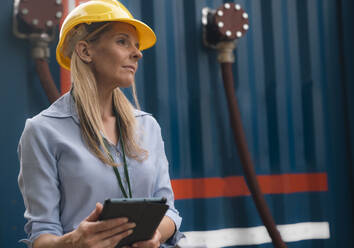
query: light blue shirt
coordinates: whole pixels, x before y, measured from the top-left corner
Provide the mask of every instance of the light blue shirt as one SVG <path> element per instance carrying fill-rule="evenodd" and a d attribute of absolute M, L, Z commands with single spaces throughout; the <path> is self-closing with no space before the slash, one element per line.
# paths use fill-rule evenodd
<path fill-rule="evenodd" d="M 27 121 L 18 146 L 18 152 L 20 163 L 20 171 L 18 179 L 19 186 L 23 197 L 26 209 L 24 216 L 28 220 L 24 228 L 29 237 L 23 241 L 30 247 L 35 239 L 41 234 L 47 233 L 59 236 L 72 231 L 77 228 L 81 221 L 85 219 L 95 207 L 96 202 L 103 203 L 106 198 L 123 198 L 122 194 L 112 167 L 101 162 L 88 148 L 81 135 L 78 117 L 72 96 L 68 92 L 45 110 Z M 128 169 L 133 197 L 166 197 L 169 208 L 166 214 L 173 220 L 178 231 L 182 219 L 174 206 L 174 196 L 171 186 L 166 156 L 160 128 L 156 120 L 149 114 L 135 109 L 135 113 L 139 135 L 140 146 L 148 152 L 148 158 L 142 162 L 127 158 Z M 123 164 L 121 157 L 121 147 L 110 143 L 109 149 L 115 161 L 119 164 Z M 167 243 L 174 245 L 183 235 L 177 231 Z M 123 184 L 128 193 L 128 190 L 122 165 L 118 169 L 122 178 Z"/>

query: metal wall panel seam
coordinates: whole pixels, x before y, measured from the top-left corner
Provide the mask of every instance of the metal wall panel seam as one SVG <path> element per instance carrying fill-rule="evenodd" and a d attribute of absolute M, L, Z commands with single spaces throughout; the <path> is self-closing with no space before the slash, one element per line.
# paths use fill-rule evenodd
<path fill-rule="evenodd" d="M 328 79 L 325 75 L 327 70 L 325 54 L 325 45 L 326 41 L 324 39 L 324 26 L 323 19 L 324 17 L 322 9 L 322 0 L 317 0 L 316 3 L 317 8 L 318 38 L 317 42 L 318 48 L 318 57 L 319 63 L 318 68 L 319 72 L 319 81 L 321 89 L 322 97 L 322 101 L 321 103 L 323 107 L 323 120 L 324 142 L 323 144 L 325 153 L 324 157 L 325 161 L 325 168 L 329 168 L 332 163 L 332 160 L 330 144 L 331 138 L 330 139 L 331 132 L 329 120 L 330 116 L 328 111 L 329 107 L 328 99 L 329 101 L 328 86 Z"/>
<path fill-rule="evenodd" d="M 177 114 L 179 112 L 177 102 L 177 97 L 176 90 L 179 85 L 177 79 L 176 56 L 176 47 L 175 43 L 179 41 L 176 39 L 175 18 L 174 5 L 175 1 L 166 1 L 165 9 L 166 31 L 166 39 L 168 46 L 166 53 L 166 57 L 168 58 L 168 78 L 166 83 L 169 88 L 169 96 L 168 94 L 170 105 L 169 103 L 170 109 L 169 113 L 170 125 L 171 154 L 170 165 L 170 171 L 172 166 L 173 167 L 179 166 L 180 162 L 179 158 L 180 150 L 179 151 L 180 143 L 180 138 Z"/>
<path fill-rule="evenodd" d="M 201 122 L 201 141 L 203 145 L 203 161 L 202 159 L 203 167 L 203 171 L 201 175 L 203 177 L 207 177 L 214 174 L 215 176 L 220 175 L 220 169 L 215 163 L 213 150 L 212 132 L 216 130 L 212 130 L 212 122 L 213 122 L 211 113 L 212 103 L 212 93 L 210 90 L 210 84 L 213 83 L 210 79 L 209 73 L 211 69 L 208 63 L 208 55 L 203 48 L 202 43 L 201 36 L 201 9 L 206 6 L 206 1 L 195 1 L 195 18 L 194 20 L 195 34 L 197 46 L 196 45 L 197 50 L 195 51 L 196 55 L 197 71 L 194 73 L 198 74 L 199 83 L 200 99 L 199 99 Z"/>
<path fill-rule="evenodd" d="M 270 0 L 268 1 L 262 1 L 261 6 L 262 10 L 261 14 L 262 24 L 263 48 L 264 54 L 263 62 L 265 67 L 264 75 L 265 85 L 265 90 L 264 92 L 265 96 L 266 112 L 268 125 L 267 129 L 267 133 L 270 161 L 270 173 L 281 173 L 279 146 L 279 139 L 278 112 L 277 108 L 279 104 L 277 96 L 278 87 L 278 83 L 276 80 L 275 46 L 274 39 L 275 25 L 272 17 L 273 15 L 273 2 Z M 266 197 L 269 206 L 272 211 L 275 221 L 282 223 L 284 216 L 284 211 L 283 206 L 284 200 L 284 196 L 280 195 L 279 200 L 272 197 Z"/>
<path fill-rule="evenodd" d="M 297 21 L 296 8 L 296 1 L 288 0 L 287 3 L 289 18 L 289 34 L 290 59 L 292 81 L 291 89 L 292 99 L 291 106 L 292 106 L 291 110 L 294 122 L 293 124 L 294 130 L 295 158 L 296 157 L 295 171 L 297 170 L 304 171 L 306 168 L 306 163 L 304 159 L 304 147 L 303 142 L 304 136 L 302 124 L 303 122 L 301 106 L 301 102 L 298 101 L 301 99 L 300 76 L 300 64 L 299 57 L 298 30 Z"/>
<path fill-rule="evenodd" d="M 300 72 L 301 98 L 301 103 L 303 122 L 302 121 L 304 136 L 304 153 L 306 165 L 306 170 L 313 170 L 316 165 L 316 158 L 314 157 L 315 153 L 314 154 L 313 147 L 315 146 L 313 134 L 313 95 L 313 89 L 312 70 L 310 66 L 309 45 L 308 14 L 309 16 L 307 5 L 305 0 L 299 0 L 296 5 L 297 15 L 299 46 Z"/>
<path fill-rule="evenodd" d="M 282 9 L 283 0 L 272 0 L 272 7 L 274 30 L 274 53 L 275 67 L 276 85 L 277 111 L 278 120 L 279 138 L 280 172 L 285 173 L 290 172 L 289 149 L 289 140 L 288 136 L 289 132 L 288 128 L 289 126 L 289 120 L 287 117 L 287 109 L 288 109 L 286 96 L 286 88 L 288 83 L 286 80 L 286 68 L 287 66 L 286 59 L 284 52 L 284 48 L 287 34 L 283 33 L 284 29 L 283 25 L 287 23 L 282 21 L 283 16 Z"/>
<path fill-rule="evenodd" d="M 348 98 L 349 118 L 351 130 L 350 136 L 351 142 L 351 154 L 352 158 L 351 159 L 352 163 L 354 163 L 354 127 L 354 98 L 352 97 L 354 93 L 354 84 L 353 86 L 354 78 L 354 71 L 351 69 L 354 68 L 354 50 L 351 45 L 354 44 L 354 35 L 352 31 L 353 30 L 352 23 L 354 23 L 354 19 L 352 13 L 354 6 L 354 2 L 349 0 L 342 0 L 342 10 L 343 36 L 343 45 L 345 53 L 345 60 L 344 64 L 345 68 L 345 76 L 348 92 Z M 351 180 L 352 187 L 353 192 L 354 190 L 354 170 L 352 167 L 352 182 Z M 354 192 L 353 197 L 354 199 Z"/>
<path fill-rule="evenodd" d="M 153 114 L 156 114 L 157 110 L 157 101 L 154 100 L 157 99 L 157 77 L 155 67 L 156 69 L 156 56 L 155 58 L 157 43 L 155 46 L 145 51 L 144 52 L 144 57 L 142 63 L 144 68 L 143 72 L 143 76 L 144 84 L 148 84 L 150 87 L 144 87 L 144 93 L 143 91 L 144 99 L 144 110 Z M 155 29 L 155 24 L 156 22 L 154 16 L 154 10 L 152 4 L 148 1 L 141 1 L 141 12 L 143 21 L 154 29 Z M 157 42 L 159 42 L 159 37 L 157 37 Z"/>
<path fill-rule="evenodd" d="M 255 0 L 251 2 L 251 6 L 250 10 L 253 14 L 252 13 L 253 26 L 250 30 L 254 37 L 252 46 L 254 47 L 254 56 L 252 60 L 254 64 L 255 74 L 256 95 L 258 106 L 257 110 L 258 121 L 257 125 L 259 141 L 259 164 L 257 169 L 256 167 L 256 172 L 260 172 L 264 174 L 269 173 L 270 167 L 269 149 L 267 139 L 267 118 L 265 107 L 265 98 L 264 94 L 265 90 L 264 73 L 265 68 L 263 63 L 264 59 L 263 46 L 262 47 L 263 39 L 262 35 L 261 4 L 261 0 Z"/>
<path fill-rule="evenodd" d="M 166 1 L 162 0 L 155 0 L 151 3 L 153 3 L 155 26 L 155 33 L 158 38 L 158 42 L 156 44 L 155 55 L 156 65 L 153 69 L 155 70 L 156 78 L 156 89 L 157 99 L 150 99 L 157 102 L 155 113 L 161 127 L 162 136 L 165 141 L 165 151 L 168 157 L 171 157 L 171 143 L 170 136 L 171 138 L 170 122 L 169 113 L 171 104 L 169 97 L 168 73 L 169 73 L 168 69 L 170 58 L 167 56 L 168 52 L 168 44 L 166 33 L 167 31 L 166 26 L 165 9 L 165 5 Z"/>
<path fill-rule="evenodd" d="M 342 105 L 344 104 L 342 100 L 343 96 L 341 91 L 338 86 L 338 82 L 343 79 L 340 73 L 339 52 L 338 34 L 336 24 L 337 16 L 335 11 L 335 0 L 330 2 L 323 2 L 323 9 L 324 13 L 323 20 L 324 24 L 327 29 L 325 29 L 324 38 L 327 40 L 324 40 L 326 68 L 325 72 L 328 80 L 327 88 L 330 94 L 328 100 L 330 104 L 329 107 L 329 118 L 331 125 L 329 130 L 335 130 L 338 132 L 330 136 L 332 139 L 332 151 L 336 156 L 336 163 L 341 160 L 345 163 L 344 159 L 347 155 L 346 150 L 342 147 L 346 145 L 344 141 L 346 135 L 344 131 L 344 115 Z M 343 176 L 346 175 L 347 171 L 343 171 Z M 337 119 L 333 118 L 333 115 L 336 115 Z"/>
<path fill-rule="evenodd" d="M 252 145 L 253 157 L 254 164 L 256 168 L 260 168 L 259 145 L 259 131 L 257 127 L 258 122 L 259 122 L 257 113 L 258 111 L 259 105 L 256 88 L 257 84 L 254 71 L 255 71 L 254 58 L 255 50 L 253 46 L 254 42 L 254 37 L 253 32 L 247 32 L 247 40 L 248 46 L 247 44 L 248 63 L 247 68 L 248 66 L 248 74 L 251 99 L 252 99 L 251 108 L 251 117 L 252 121 L 251 126 L 252 137 L 253 139 L 249 146 Z M 250 17 L 249 22 L 251 31 L 255 25 L 254 24 L 254 20 L 253 16 L 252 7 L 250 1 L 246 1 L 244 6 Z"/>
<path fill-rule="evenodd" d="M 325 135 L 323 128 L 324 119 L 323 112 L 323 98 L 322 100 L 323 89 L 324 88 L 320 87 L 321 83 L 318 74 L 323 74 L 318 70 L 320 70 L 319 63 L 314 64 L 314 60 L 315 61 L 319 59 L 318 54 L 318 49 L 316 45 L 321 42 L 318 38 L 317 28 L 318 22 L 318 8 L 315 7 L 316 2 L 311 3 L 309 2 L 307 3 L 308 15 L 308 23 L 307 23 L 309 32 L 308 36 L 309 56 L 311 72 L 312 88 L 313 106 L 311 106 L 313 110 L 313 133 L 315 145 L 315 149 L 313 151 L 315 158 L 316 163 L 313 168 L 310 168 L 311 171 L 326 171 L 326 165 L 322 156 L 325 155 L 325 146 L 324 148 L 326 142 Z M 324 220 L 329 220 L 328 215 L 329 210 L 326 201 L 330 192 L 325 194 L 325 198 L 320 198 L 317 196 L 310 198 L 310 206 L 311 212 L 317 211 L 319 215 L 321 215 Z M 324 206 L 319 208 L 317 205 Z"/>
<path fill-rule="evenodd" d="M 315 1 L 308 1 L 308 7 L 310 15 L 309 28 L 310 31 L 309 36 L 310 56 L 311 60 L 312 76 L 314 83 L 314 107 L 314 134 L 316 146 L 316 151 L 315 149 L 317 165 L 317 170 L 325 171 L 327 163 L 326 154 L 326 144 L 328 141 L 328 137 L 325 131 L 325 122 L 326 124 L 324 109 L 324 90 L 322 86 L 323 74 L 324 72 L 321 67 L 321 50 L 321 42 L 318 31 L 320 27 L 319 20 L 318 7 L 318 3 Z"/>
<path fill-rule="evenodd" d="M 325 76 L 327 77 L 328 81 L 327 89 L 329 94 L 328 97 L 329 106 L 328 104 L 330 139 L 331 148 L 330 150 L 332 158 L 331 164 L 328 168 L 330 189 L 334 194 L 330 194 L 331 198 L 331 204 L 332 210 L 331 215 L 333 228 L 332 230 L 337 241 L 336 246 L 347 246 L 348 237 L 352 237 L 353 222 L 351 223 L 352 218 L 347 218 L 352 214 L 353 204 L 351 197 L 348 191 L 350 186 L 348 180 L 348 171 L 347 167 L 353 165 L 349 165 L 346 156 L 345 144 L 344 119 L 342 106 L 343 104 L 342 100 L 343 96 L 340 91 L 338 85 L 338 81 L 341 80 L 342 75 L 340 75 L 338 55 L 338 37 L 337 26 L 336 5 L 335 1 L 321 2 L 323 14 L 324 38 L 325 58 L 326 66 Z M 342 211 L 335 211 L 337 206 L 333 202 L 343 202 Z M 343 165 L 334 167 L 332 165 Z"/>
<path fill-rule="evenodd" d="M 337 0 L 336 3 L 337 9 L 336 13 L 336 17 L 338 24 L 338 41 L 339 45 L 338 48 L 339 58 L 338 58 L 340 66 L 339 68 L 341 76 L 341 82 L 340 86 L 341 92 L 343 96 L 342 101 L 343 101 L 344 121 L 344 125 L 346 133 L 345 138 L 346 149 L 348 164 L 349 164 L 348 169 L 348 176 L 349 184 L 351 184 L 351 195 L 354 196 L 354 183 L 353 168 L 350 166 L 354 163 L 352 151 L 353 143 L 351 137 L 353 136 L 352 132 L 352 128 L 350 126 L 350 114 L 349 110 L 350 108 L 349 101 L 348 97 L 350 93 L 347 78 L 346 57 L 344 49 L 345 49 L 344 36 L 345 35 L 344 30 L 343 16 L 344 16 L 342 5 L 343 5 L 343 0 Z M 354 215 L 353 218 L 354 221 Z"/>
<path fill-rule="evenodd" d="M 146 83 L 144 79 L 144 61 L 143 63 L 145 53 L 143 50 L 143 56 L 142 60 L 140 60 L 138 65 L 138 69 L 136 73 L 135 78 L 137 93 L 138 98 L 140 106 L 141 106 L 142 110 L 145 110 L 145 101 L 146 99 L 144 95 L 145 89 L 145 87 L 147 87 Z M 141 1 L 133 0 L 135 1 L 126 1 L 127 3 L 127 7 L 132 13 L 135 18 L 141 20 L 144 22 L 146 21 L 142 18 L 142 13 Z M 131 98 L 133 101 L 132 97 Z"/>
<path fill-rule="evenodd" d="M 265 103 L 267 119 L 267 138 L 269 150 L 270 168 L 271 172 L 279 173 L 279 140 L 277 120 L 278 118 L 276 109 L 277 104 L 277 100 L 275 96 L 276 92 L 275 71 L 275 66 L 273 61 L 274 57 L 274 47 L 272 15 L 271 0 L 262 0 L 261 3 L 262 12 L 261 13 L 262 24 L 263 48 L 264 54 L 263 61 L 265 68 L 264 74 L 265 86 Z"/>
<path fill-rule="evenodd" d="M 285 103 L 286 107 L 286 117 L 288 125 L 287 131 L 288 133 L 288 145 L 289 153 L 288 151 L 289 159 L 289 171 L 295 171 L 296 159 L 295 155 L 294 134 L 294 120 L 292 114 L 292 98 L 291 87 L 293 83 L 292 78 L 292 74 L 290 58 L 289 30 L 288 11 L 287 1 L 281 1 L 281 8 L 283 24 L 282 26 L 282 30 L 284 42 L 283 48 L 284 60 L 284 67 L 285 93 L 286 99 Z"/>
<path fill-rule="evenodd" d="M 179 152 L 180 150 L 179 159 L 180 163 L 172 169 L 178 168 L 178 178 L 183 177 L 191 177 L 192 173 L 191 171 L 193 168 L 191 161 L 190 146 L 190 141 L 189 137 L 191 136 L 188 126 L 189 121 L 188 117 L 188 111 L 189 103 L 188 98 L 187 81 L 187 70 L 185 61 L 187 60 L 186 47 L 185 42 L 184 21 L 184 8 L 183 1 L 174 1 L 176 14 L 174 15 L 174 19 L 175 31 L 177 32 L 175 46 L 176 51 L 179 51 L 178 56 L 176 56 L 176 69 L 177 73 L 176 78 L 177 87 L 176 85 L 177 104 L 178 114 L 177 112 L 178 120 L 178 124 L 180 137 Z"/>
<path fill-rule="evenodd" d="M 188 54 L 188 59 L 186 56 L 186 65 L 188 96 L 189 105 L 188 110 L 189 127 L 191 150 L 191 164 L 193 168 L 192 177 L 198 177 L 204 172 L 202 167 L 204 162 L 203 155 L 203 149 L 201 126 L 202 125 L 200 99 L 200 80 L 198 70 L 198 66 L 196 58 L 199 56 L 198 49 L 200 40 L 195 35 L 198 31 L 198 26 L 196 26 L 194 13 L 196 12 L 195 2 L 193 1 L 184 0 L 184 17 L 185 21 L 184 24 L 185 36 L 186 54 Z"/>
<path fill-rule="evenodd" d="M 297 2 L 297 18 L 298 26 L 300 66 L 301 86 L 301 95 L 303 119 L 304 141 L 304 153 L 306 164 L 306 171 L 314 171 L 317 167 L 314 138 L 314 117 L 313 119 L 314 112 L 313 99 L 314 85 L 312 75 L 313 68 L 311 66 L 310 40 L 309 21 L 312 16 L 310 12 L 306 1 Z M 325 218 L 323 208 L 318 208 L 324 203 L 318 195 L 313 195 L 315 196 L 309 197 L 308 204 L 309 213 L 317 212 L 319 218 Z"/>
<path fill-rule="evenodd" d="M 248 62 L 249 58 L 248 49 L 249 43 L 247 34 L 243 38 L 237 41 L 237 47 L 236 52 L 237 56 L 236 65 L 238 69 L 234 73 L 234 78 L 235 82 L 238 86 L 235 92 L 241 113 L 241 117 L 247 141 L 248 148 L 250 152 L 253 161 L 255 155 L 253 149 L 254 146 L 253 141 L 254 140 L 252 130 L 252 111 L 253 99 L 251 94 L 249 73 Z M 248 12 L 245 5 L 245 1 L 243 0 L 237 2 L 243 7 L 246 12 Z M 255 162 L 253 166 L 256 166 Z"/>
<path fill-rule="evenodd" d="M 343 48 L 345 52 L 345 60 L 344 64 L 345 68 L 345 73 L 344 78 L 345 76 L 348 92 L 348 97 L 347 101 L 349 110 L 348 109 L 349 114 L 351 147 L 350 146 L 351 152 L 351 162 L 354 163 L 354 98 L 352 97 L 354 93 L 354 84 L 353 86 L 354 78 L 354 71 L 351 69 L 354 68 L 354 50 L 351 45 L 354 44 L 354 35 L 352 31 L 353 30 L 352 23 L 354 23 L 354 19 L 352 13 L 353 8 L 354 10 L 354 2 L 349 0 L 342 0 L 342 10 L 343 36 Z M 354 169 L 352 165 L 351 170 L 351 174 L 352 198 L 354 202 Z M 353 219 L 352 223 L 354 223 L 354 214 Z"/>
<path fill-rule="evenodd" d="M 275 78 L 276 90 L 275 94 L 277 105 L 277 120 L 277 124 L 279 136 L 278 135 L 279 149 L 279 173 L 286 173 L 290 172 L 289 151 L 288 127 L 289 127 L 286 110 L 288 109 L 286 95 L 286 87 L 288 83 L 285 79 L 286 77 L 286 68 L 287 64 L 285 63 L 286 59 L 284 53 L 284 43 L 286 42 L 283 25 L 287 24 L 282 21 L 282 8 L 283 0 L 272 0 L 272 12 L 273 34 L 274 50 Z M 288 217 L 289 216 L 288 203 L 283 194 L 277 201 L 273 199 L 273 212 L 278 224 L 283 223 L 290 223 Z"/>

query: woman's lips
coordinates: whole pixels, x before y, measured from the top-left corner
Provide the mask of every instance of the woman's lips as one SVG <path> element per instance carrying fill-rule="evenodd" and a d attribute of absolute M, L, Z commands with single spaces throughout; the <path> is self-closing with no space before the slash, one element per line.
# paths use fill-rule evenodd
<path fill-rule="evenodd" d="M 134 74 L 136 70 L 136 67 L 135 66 L 127 65 L 128 66 L 123 66 L 123 68 L 127 69 L 133 72 Z"/>

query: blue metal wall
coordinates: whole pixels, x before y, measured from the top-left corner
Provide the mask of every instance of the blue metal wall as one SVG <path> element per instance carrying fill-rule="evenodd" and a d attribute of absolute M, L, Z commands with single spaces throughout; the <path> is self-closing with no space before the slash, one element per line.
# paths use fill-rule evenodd
<path fill-rule="evenodd" d="M 235 87 L 250 150 L 254 160 L 257 174 L 265 175 L 291 173 L 324 172 L 328 174 L 328 192 L 265 195 L 277 224 L 324 220 L 330 223 L 330 240 L 312 240 L 289 243 L 289 247 L 353 247 L 353 204 L 354 114 L 353 89 L 354 75 L 352 17 L 353 4 L 352 0 L 238 0 L 250 16 L 250 31 L 239 43 L 234 67 Z M 150 1 L 122 0 L 134 15 L 152 26 L 157 35 L 158 41 L 155 47 L 145 52 L 137 77 L 139 97 L 143 109 L 154 114 L 161 126 L 166 145 L 166 152 L 169 159 L 171 176 L 175 179 L 185 178 L 221 177 L 243 175 L 229 124 L 227 108 L 219 67 L 216 61 L 216 53 L 203 47 L 201 37 L 201 9 L 206 6 L 213 8 L 219 7 L 224 1 L 200 0 L 154 0 Z M 16 148 L 25 120 L 47 107 L 48 103 L 40 86 L 29 53 L 28 42 L 15 39 L 11 33 L 13 1 L 5 0 L 0 8 L 1 86 L 0 111 L 1 129 L 1 159 L 0 192 L 2 198 L 0 210 L 0 247 L 18 247 L 17 240 L 24 236 L 23 202 L 17 187 L 17 176 L 19 169 Z M 203 199 L 177 200 L 176 204 L 184 218 L 182 231 L 204 230 L 262 225 L 250 197 L 220 197 Z M 59 82 L 59 69 L 53 57 L 50 62 L 54 76 Z M 266 244 L 259 247 L 271 247 Z"/>

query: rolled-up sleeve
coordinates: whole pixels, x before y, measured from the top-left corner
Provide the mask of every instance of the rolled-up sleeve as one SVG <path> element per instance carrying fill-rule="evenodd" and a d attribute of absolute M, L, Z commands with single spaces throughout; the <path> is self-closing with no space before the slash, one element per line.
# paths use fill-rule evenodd
<path fill-rule="evenodd" d="M 157 162 L 158 170 L 156 183 L 154 197 L 166 197 L 169 208 L 166 213 L 166 216 L 170 217 L 174 222 L 176 227 L 176 231 L 174 235 L 167 241 L 164 247 L 168 247 L 168 245 L 175 246 L 179 240 L 184 236 L 179 230 L 182 220 L 180 216 L 178 211 L 174 208 L 174 196 L 172 188 L 169 174 L 168 161 L 165 154 L 164 143 L 161 134 L 161 130 L 156 121 L 158 127 L 157 152 Z"/>
<path fill-rule="evenodd" d="M 47 128 L 41 125 L 40 120 L 33 120 L 29 119 L 27 121 L 18 146 L 18 153 L 20 164 L 20 172 L 18 178 L 19 187 L 23 197 L 26 209 L 24 215 L 27 220 L 25 227 L 25 231 L 28 235 L 27 239 L 20 240 L 28 245 L 28 247 L 32 247 L 34 240 L 40 235 L 45 233 L 59 236 L 63 234 L 62 226 L 60 222 L 59 211 L 60 198 L 59 181 L 57 166 L 54 149 L 51 145 L 53 141 L 50 136 Z"/>

